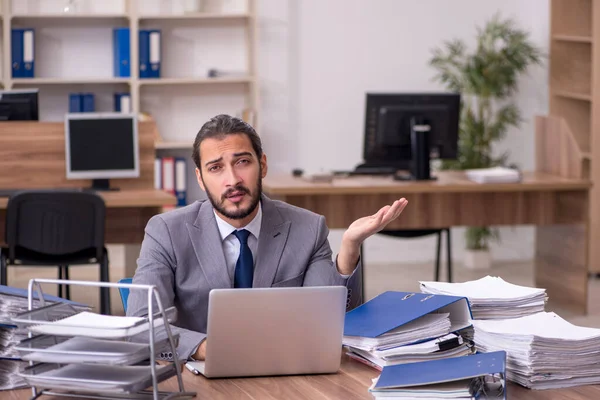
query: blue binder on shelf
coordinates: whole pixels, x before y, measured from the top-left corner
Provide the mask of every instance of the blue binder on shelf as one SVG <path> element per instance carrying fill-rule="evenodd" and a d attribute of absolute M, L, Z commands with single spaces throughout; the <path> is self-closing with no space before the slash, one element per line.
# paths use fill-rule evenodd
<path fill-rule="evenodd" d="M 126 92 L 118 92 L 114 94 L 114 112 L 130 113 L 132 112 L 131 107 L 131 98 L 130 93 Z"/>
<path fill-rule="evenodd" d="M 12 78 L 33 78 L 35 74 L 34 73 L 35 61 L 34 30 L 29 28 L 23 29 L 14 28 L 11 32 L 11 46 Z"/>
<path fill-rule="evenodd" d="M 358 307 L 346 313 L 344 328 L 344 336 L 357 336 L 371 338 L 376 338 L 390 331 L 430 313 L 449 313 L 452 331 L 457 331 L 471 326 L 472 315 L 468 299 L 464 297 L 405 292 L 388 291 L 383 293 Z"/>
<path fill-rule="evenodd" d="M 93 93 L 69 93 L 69 113 L 86 112 L 95 112 L 95 97 Z"/>
<path fill-rule="evenodd" d="M 175 157 L 175 193 L 177 200 L 177 206 L 179 207 L 187 205 L 187 175 L 186 171 L 187 169 L 186 162 L 185 158 L 181 157 Z"/>
<path fill-rule="evenodd" d="M 470 395 L 476 398 L 485 393 L 491 398 L 506 398 L 505 376 L 506 370 L 506 351 L 501 351 L 486 353 L 479 353 L 474 355 L 390 366 L 385 366 L 376 382 L 369 390 L 380 393 L 393 392 L 403 389 L 410 390 L 410 388 L 420 387 L 419 390 L 427 390 L 426 385 L 433 385 L 464 380 Z"/>
<path fill-rule="evenodd" d="M 85 112 L 94 112 L 95 110 L 95 97 L 93 93 L 83 93 L 81 94 L 82 104 L 82 111 Z"/>
<path fill-rule="evenodd" d="M 139 61 L 140 63 L 139 78 L 159 78 L 161 75 L 161 31 L 157 29 L 145 29 L 139 31 Z"/>
<path fill-rule="evenodd" d="M 130 57 L 130 28 L 113 28 L 113 70 L 114 77 L 130 77 L 131 66 Z"/>
<path fill-rule="evenodd" d="M 69 96 L 69 113 L 74 113 L 83 112 L 83 104 L 80 93 L 70 93 Z"/>

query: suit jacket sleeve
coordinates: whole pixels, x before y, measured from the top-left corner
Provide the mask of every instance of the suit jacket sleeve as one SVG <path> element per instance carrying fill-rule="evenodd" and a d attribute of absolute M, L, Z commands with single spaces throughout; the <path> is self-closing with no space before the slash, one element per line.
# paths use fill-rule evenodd
<path fill-rule="evenodd" d="M 139 257 L 137 261 L 137 268 L 133 278 L 133 284 L 143 284 L 156 286 L 162 304 L 165 309 L 174 306 L 175 292 L 174 288 L 176 263 L 171 238 L 167 225 L 161 217 L 158 215 L 151 218 L 146 227 Z M 206 337 L 205 333 L 197 332 L 181 328 L 171 324 L 170 327 L 173 334 L 179 334 L 179 344 L 177 348 L 177 352 L 179 359 L 187 360 L 198 346 Z M 131 289 L 128 299 L 127 316 L 145 316 L 148 312 L 148 303 L 147 290 Z M 159 330 L 163 335 L 157 335 L 157 339 L 167 336 L 165 330 Z M 173 354 L 162 354 L 161 358 L 170 359 Z M 153 310 L 158 312 L 158 307 L 153 299 Z"/>
<path fill-rule="evenodd" d="M 318 223 L 316 239 L 314 247 L 314 252 L 308 265 L 305 274 L 303 286 L 332 286 L 337 285 L 342 286 L 346 286 L 348 290 L 348 295 L 346 307 L 348 311 L 361 304 L 361 272 L 362 270 L 360 258 L 354 271 L 349 277 L 345 277 L 340 274 L 337 268 L 337 255 L 336 262 L 332 262 L 332 251 L 328 239 L 329 230 L 326 225 L 325 218 L 320 215 Z"/>

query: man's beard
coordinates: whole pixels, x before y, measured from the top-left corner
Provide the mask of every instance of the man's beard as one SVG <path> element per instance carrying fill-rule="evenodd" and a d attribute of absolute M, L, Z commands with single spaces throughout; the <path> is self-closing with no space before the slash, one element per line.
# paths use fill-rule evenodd
<path fill-rule="evenodd" d="M 259 175 L 256 187 L 256 191 L 253 193 L 246 187 L 240 184 L 228 189 L 226 192 L 221 195 L 219 200 L 207 189 L 206 194 L 214 209 L 227 218 L 235 220 L 243 219 L 250 215 L 257 207 L 262 194 L 262 180 Z M 234 192 L 241 192 L 251 196 L 251 204 L 246 208 L 240 208 L 236 205 L 238 208 L 232 211 L 226 209 L 224 205 L 226 197 Z"/>

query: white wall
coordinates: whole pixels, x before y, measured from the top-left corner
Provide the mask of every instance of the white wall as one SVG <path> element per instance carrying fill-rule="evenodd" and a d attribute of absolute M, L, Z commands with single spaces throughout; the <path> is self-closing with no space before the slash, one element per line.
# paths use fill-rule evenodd
<path fill-rule="evenodd" d="M 503 16 L 514 17 L 520 26 L 530 31 L 532 41 L 547 52 L 549 31 L 549 9 L 547 0 L 418 0 L 291 0 L 279 16 L 287 21 L 286 27 L 292 31 L 288 36 L 288 53 L 281 58 L 267 53 L 269 48 L 262 48 L 261 57 L 269 57 L 269 68 L 287 72 L 290 80 L 275 96 L 288 101 L 288 120 L 268 127 L 267 122 L 275 119 L 275 107 L 268 107 L 270 99 L 268 88 L 276 87 L 271 83 L 265 83 L 267 94 L 263 99 L 264 124 L 261 128 L 271 168 L 287 172 L 296 167 L 311 170 L 351 169 L 361 161 L 365 98 L 366 91 L 437 91 L 445 89 L 432 79 L 435 71 L 427 65 L 433 48 L 452 38 L 462 38 L 469 44 L 474 44 L 475 28 L 499 10 Z M 547 66 L 532 69 L 521 81 L 517 102 L 526 121 L 520 128 L 510 131 L 505 141 L 497 146 L 497 150 L 511 149 L 511 160 L 527 170 L 534 166 L 533 116 L 547 112 Z M 415 262 L 433 260 L 435 242 L 433 238 L 404 241 L 375 237 L 367 242 L 365 252 L 370 262 L 386 262 L 398 260 Z M 494 257 L 501 260 L 529 259 L 533 256 L 534 235 L 532 227 L 502 228 L 502 242 L 492 249 Z M 454 229 L 454 257 L 461 260 L 464 246 L 463 229 Z M 342 231 L 333 231 L 331 235 L 332 246 L 337 249 Z M 404 211 L 410 213 L 410 206 Z"/>
<path fill-rule="evenodd" d="M 431 80 L 435 73 L 427 64 L 433 48 L 452 38 L 462 38 L 473 44 L 476 25 L 480 25 L 497 11 L 516 18 L 519 24 L 530 31 L 532 41 L 547 51 L 549 31 L 549 8 L 546 0 L 258 0 L 259 18 L 258 68 L 261 84 L 261 125 L 259 129 L 272 171 L 288 172 L 297 166 L 306 170 L 350 169 L 361 161 L 365 91 L 443 91 L 443 86 Z M 217 112 L 239 113 L 243 97 L 243 87 L 232 85 L 224 90 L 202 87 L 142 88 L 142 109 L 156 115 L 162 135 L 171 140 L 192 140 L 202 123 Z M 241 69 L 245 43 L 239 24 L 223 27 L 218 24 L 207 24 L 201 27 L 163 25 L 173 59 L 186 60 L 183 64 L 165 64 L 169 76 L 200 76 L 209 68 Z M 45 64 L 38 63 L 40 76 L 89 75 L 110 77 L 112 63 L 96 63 L 97 57 L 111 55 L 110 24 L 101 23 L 90 30 L 83 27 L 39 26 L 40 45 L 45 42 L 53 54 L 43 53 Z M 539 67 L 521 80 L 517 102 L 526 120 L 519 130 L 512 130 L 498 149 L 510 149 L 512 161 L 527 169 L 533 167 L 533 115 L 547 113 L 547 67 Z M 433 239 L 402 241 L 376 237 L 367 241 L 366 252 L 369 262 L 385 262 L 400 260 L 410 262 L 432 260 L 435 244 Z M 82 87 L 41 87 L 42 119 L 61 120 L 70 91 L 92 91 L 96 93 L 99 110 L 111 110 L 112 91 L 125 89 L 124 85 Z M 533 232 L 531 228 L 502 229 L 502 243 L 493 248 L 495 259 L 527 259 L 533 256 Z M 63 0 L 12 0 L 16 12 L 51 12 L 63 6 Z M 123 8 L 124 0 L 86 1 L 80 6 L 87 12 L 117 12 Z M 143 0 L 146 13 L 177 12 L 176 2 L 165 0 Z M 64 67 L 65 59 L 76 50 L 80 60 L 86 60 L 86 68 L 70 71 Z M 206 0 L 211 7 L 217 5 L 227 9 L 243 8 L 244 0 Z M 455 229 L 453 247 L 455 257 L 460 260 L 464 246 L 461 229 Z M 188 187 L 190 200 L 204 196 L 195 183 L 190 161 Z M 88 39 L 95 45 L 81 48 L 72 41 L 76 35 L 95 34 Z M 339 245 L 341 231 L 333 231 L 330 238 L 335 251 Z M 174 154 L 189 156 L 189 151 L 181 150 Z"/>

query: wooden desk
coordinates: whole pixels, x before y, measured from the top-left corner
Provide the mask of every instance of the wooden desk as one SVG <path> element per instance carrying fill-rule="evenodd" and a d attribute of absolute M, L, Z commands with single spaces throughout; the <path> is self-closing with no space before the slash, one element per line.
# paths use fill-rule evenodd
<path fill-rule="evenodd" d="M 546 288 L 551 299 L 560 305 L 585 313 L 587 309 L 587 284 L 588 206 L 591 183 L 587 180 L 566 178 L 539 172 L 524 173 L 523 182 L 516 184 L 479 184 L 469 181 L 462 172 L 443 171 L 438 174 L 438 180 L 427 182 L 394 181 L 391 177 L 375 177 L 361 176 L 336 178 L 332 183 L 315 183 L 288 175 L 268 175 L 263 183 L 264 191 L 271 197 L 308 209 L 325 216 L 330 229 L 345 229 L 357 218 L 374 213 L 385 204 L 390 204 L 397 198 L 404 197 L 410 202 L 402 216 L 388 225 L 389 229 L 441 228 L 451 226 L 516 225 L 537 225 L 536 264 L 535 278 L 536 286 Z"/>
<path fill-rule="evenodd" d="M 134 244 L 139 245 L 142 241 L 146 224 L 152 216 L 161 212 L 163 206 L 176 205 L 176 198 L 164 191 L 151 189 L 127 189 L 127 190 L 99 193 L 106 203 L 106 221 L 105 242 L 109 244 Z M 5 226 L 6 209 L 8 198 L 0 198 L 0 227 Z M 0 243 L 4 243 L 4 229 L 0 229 Z"/>
<path fill-rule="evenodd" d="M 367 391 L 372 379 L 378 376 L 379 372 L 351 359 L 343 356 L 341 370 L 337 374 L 278 377 L 223 379 L 207 379 L 200 376 L 196 376 L 184 369 L 183 374 L 185 390 L 197 392 L 196 399 L 232 399 L 277 400 L 284 399 L 288 400 L 303 399 L 317 400 L 321 399 L 338 400 L 373 400 L 373 396 Z M 507 391 L 509 400 L 583 400 L 600 398 L 600 386 L 583 386 L 569 389 L 533 391 L 509 382 Z M 31 397 L 31 389 L 3 392 L 2 399 L 11 400 L 25 400 Z M 177 383 L 176 378 L 172 378 L 160 385 L 161 390 L 177 391 Z M 55 397 L 44 396 L 40 399 L 54 399 Z"/>
<path fill-rule="evenodd" d="M 17 121 L 1 123 L 0 128 L 0 160 L 0 189 L 76 188 L 91 187 L 91 179 L 70 180 L 66 178 L 65 131 L 64 122 L 28 122 Z M 110 183 L 122 190 L 118 191 L 101 193 L 107 208 L 105 242 L 112 244 L 133 244 L 138 245 L 142 242 L 145 226 L 150 217 L 161 212 L 162 206 L 177 204 L 175 197 L 154 189 L 154 178 L 155 152 L 154 143 L 157 133 L 154 120 L 139 121 L 138 128 L 139 158 L 140 172 L 139 178 L 116 179 Z M 0 198 L 0 226 L 4 226 L 7 198 Z M 0 228 L 0 243 L 4 241 L 4 229 Z"/>

